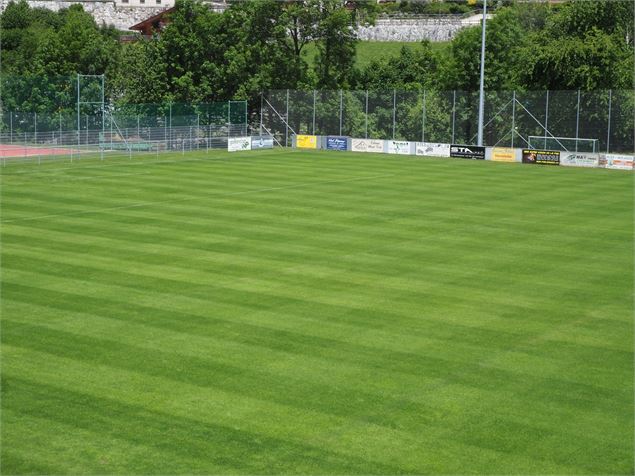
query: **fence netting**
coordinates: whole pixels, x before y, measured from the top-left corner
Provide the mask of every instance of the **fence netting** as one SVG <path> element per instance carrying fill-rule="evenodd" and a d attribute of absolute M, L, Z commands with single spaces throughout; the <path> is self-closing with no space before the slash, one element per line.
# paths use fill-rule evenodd
<path fill-rule="evenodd" d="M 372 91 L 308 91 L 274 90 L 263 92 L 261 100 L 262 110 L 252 115 L 256 123 L 260 119 L 260 128 L 269 131 L 284 145 L 290 145 L 292 134 L 341 135 L 363 138 L 406 140 L 428 142 L 473 144 L 477 142 L 479 93 L 464 91 L 400 91 L 394 90 Z M 602 90 L 598 91 L 487 91 L 484 100 L 484 144 L 489 146 L 526 147 L 540 143 L 539 138 L 556 148 L 586 152 L 635 152 L 634 137 L 635 92 L 631 90 Z"/>

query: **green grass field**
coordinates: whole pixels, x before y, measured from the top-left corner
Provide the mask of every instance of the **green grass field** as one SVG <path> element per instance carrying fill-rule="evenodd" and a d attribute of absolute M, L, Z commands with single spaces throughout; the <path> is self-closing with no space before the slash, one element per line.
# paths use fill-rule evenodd
<path fill-rule="evenodd" d="M 398 56 L 402 47 L 405 46 L 408 48 L 415 49 L 419 48 L 419 43 L 415 42 L 399 42 L 395 41 L 389 42 L 360 41 L 356 47 L 356 67 L 362 68 L 370 64 L 372 60 L 394 56 Z M 315 62 L 315 56 L 317 53 L 317 49 L 314 43 L 310 43 L 305 48 L 305 59 L 311 68 Z M 446 54 L 452 42 L 431 42 L 431 46 L 433 50 L 441 54 Z"/>
<path fill-rule="evenodd" d="M 8 165 L 1 170 L 2 308 L 2 357 L 1 470 L 3 474 L 303 474 L 483 473 L 488 474 L 633 474 L 633 175 L 626 172 L 364 154 L 285 151 L 235 153 L 217 152 L 174 156 Z"/>

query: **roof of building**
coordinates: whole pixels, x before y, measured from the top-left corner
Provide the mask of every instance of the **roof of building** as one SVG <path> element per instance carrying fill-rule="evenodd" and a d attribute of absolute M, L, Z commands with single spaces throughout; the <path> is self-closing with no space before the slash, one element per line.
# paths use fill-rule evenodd
<path fill-rule="evenodd" d="M 164 10 L 128 28 L 131 30 L 143 31 L 147 29 L 152 27 L 155 23 L 161 20 L 166 15 L 170 13 L 175 10 L 175 6 Z"/>

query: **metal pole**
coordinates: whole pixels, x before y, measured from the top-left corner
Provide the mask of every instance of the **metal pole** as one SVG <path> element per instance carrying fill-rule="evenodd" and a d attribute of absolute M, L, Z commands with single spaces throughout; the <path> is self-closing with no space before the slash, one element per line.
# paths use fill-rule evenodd
<path fill-rule="evenodd" d="M 455 116 L 456 90 L 453 90 L 453 95 L 452 116 L 452 133 L 451 142 L 455 144 Z"/>
<path fill-rule="evenodd" d="M 515 123 L 515 115 L 516 97 L 515 90 L 513 91 L 512 106 L 512 116 L 511 137 L 511 146 L 513 149 L 514 145 Z"/>
<path fill-rule="evenodd" d="M 170 101 L 169 106 L 169 130 L 168 147 L 167 145 L 169 151 L 170 150 L 172 145 L 172 104 Z"/>
<path fill-rule="evenodd" d="M 579 127 L 580 105 L 580 90 L 578 90 L 577 97 L 576 119 L 576 146 L 575 151 L 577 152 L 578 151 L 578 147 Z"/>
<path fill-rule="evenodd" d="M 368 103 L 369 95 L 368 90 L 366 90 L 365 99 L 365 137 L 367 140 L 368 136 Z"/>
<path fill-rule="evenodd" d="M 58 113 L 59 119 L 59 129 L 60 135 L 58 143 L 59 144 L 61 145 L 62 141 L 62 117 L 61 112 Z"/>
<path fill-rule="evenodd" d="M 37 148 L 37 113 L 34 113 L 34 141 Z"/>
<path fill-rule="evenodd" d="M 13 141 L 13 115 L 11 111 L 10 116 L 10 142 L 12 145 Z"/>
<path fill-rule="evenodd" d="M 392 137 L 393 141 L 395 139 L 396 125 L 396 89 L 393 89 L 393 116 L 392 133 Z"/>
<path fill-rule="evenodd" d="M 102 129 L 100 149 L 101 153 L 101 158 L 103 161 L 103 147 L 105 131 L 105 76 L 103 73 L 101 76 L 102 96 L 101 94 L 102 117 Z"/>
<path fill-rule="evenodd" d="M 137 117 L 137 136 L 140 140 L 140 118 L 138 114 Z"/>
<path fill-rule="evenodd" d="M 426 109 L 426 93 L 425 88 L 423 92 L 422 111 L 422 142 L 425 142 L 425 129 Z"/>
<path fill-rule="evenodd" d="M 610 150 L 609 146 L 610 144 L 611 122 L 611 118 L 612 98 L 612 90 L 609 90 L 608 114 L 607 140 L 606 151 L 607 155 L 608 154 Z"/>
<path fill-rule="evenodd" d="M 339 123 L 339 134 L 341 137 L 342 133 L 342 129 L 343 111 L 343 93 L 341 88 L 340 90 L 340 104 Z"/>
<path fill-rule="evenodd" d="M 483 5 L 482 27 L 481 50 L 480 75 L 479 103 L 478 122 L 478 133 L 477 146 L 483 146 L 483 133 L 484 111 L 484 90 L 485 68 L 485 51 L 486 29 L 487 0 L 483 0 Z"/>
<path fill-rule="evenodd" d="M 288 143 L 289 117 L 289 89 L 287 89 L 286 92 L 286 103 L 285 128 L 285 147 L 288 147 Z"/>
<path fill-rule="evenodd" d="M 547 146 L 547 132 L 548 122 L 549 102 L 549 90 L 547 90 L 546 93 L 546 100 L 545 117 L 544 132 L 545 136 L 544 139 L 544 147 L 546 150 Z"/>
<path fill-rule="evenodd" d="M 77 78 L 77 134 L 78 154 L 79 152 L 79 148 L 81 144 L 81 139 L 80 132 L 81 128 L 80 119 L 80 76 L 78 73 Z"/>
<path fill-rule="evenodd" d="M 245 135 L 244 133 L 245 136 L 249 135 L 248 118 L 248 105 L 246 100 L 244 101 L 245 119 L 244 125 L 245 129 L 244 128 Z"/>
<path fill-rule="evenodd" d="M 313 102 L 312 121 L 312 134 L 315 135 L 316 121 L 316 90 L 313 90 Z"/>
<path fill-rule="evenodd" d="M 263 92 L 261 92 L 260 111 L 260 124 L 259 135 L 262 136 L 263 124 Z"/>

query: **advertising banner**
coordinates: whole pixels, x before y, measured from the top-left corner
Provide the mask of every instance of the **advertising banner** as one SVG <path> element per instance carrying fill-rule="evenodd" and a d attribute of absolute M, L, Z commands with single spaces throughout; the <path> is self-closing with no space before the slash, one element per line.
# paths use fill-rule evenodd
<path fill-rule="evenodd" d="M 231 151 L 236 151 L 251 150 L 251 137 L 247 136 L 245 137 L 232 137 L 228 138 L 228 151 L 233 152 Z"/>
<path fill-rule="evenodd" d="M 251 149 L 268 149 L 273 148 L 273 136 L 253 136 L 251 139 Z"/>
<path fill-rule="evenodd" d="M 527 149 L 523 149 L 522 154 L 522 162 L 530 164 L 551 165 L 556 165 L 556 166 L 560 164 L 560 152 L 558 151 L 545 150 Z"/>
<path fill-rule="evenodd" d="M 420 142 L 416 142 L 416 155 L 430 156 L 439 157 L 450 157 L 450 144 L 438 143 Z"/>
<path fill-rule="evenodd" d="M 508 148 L 494 147 L 491 153 L 491 160 L 501 162 L 516 162 L 516 150 L 512 148 Z"/>
<path fill-rule="evenodd" d="M 359 152 L 369 152 L 382 153 L 384 150 L 384 140 L 366 139 L 352 139 L 352 151 Z"/>
<path fill-rule="evenodd" d="M 599 154 L 585 153 L 562 152 L 560 156 L 560 165 L 566 166 L 589 167 L 599 167 Z"/>
<path fill-rule="evenodd" d="M 623 170 L 633 170 L 634 166 L 635 157 L 626 155 L 610 154 L 605 154 L 606 164 L 606 168 L 612 169 Z"/>
<path fill-rule="evenodd" d="M 317 136 L 313 135 L 296 135 L 296 147 L 299 148 L 313 149 L 317 149 Z"/>
<path fill-rule="evenodd" d="M 399 141 L 390 140 L 386 141 L 387 145 L 387 151 L 389 154 L 393 154 L 406 155 L 410 154 L 410 142 L 406 141 Z"/>
<path fill-rule="evenodd" d="M 450 157 L 483 160 L 485 159 L 485 147 L 477 146 L 460 145 L 452 144 L 450 147 Z"/>
<path fill-rule="evenodd" d="M 326 136 L 326 149 L 331 150 L 347 151 L 348 138 L 340 136 Z"/>

